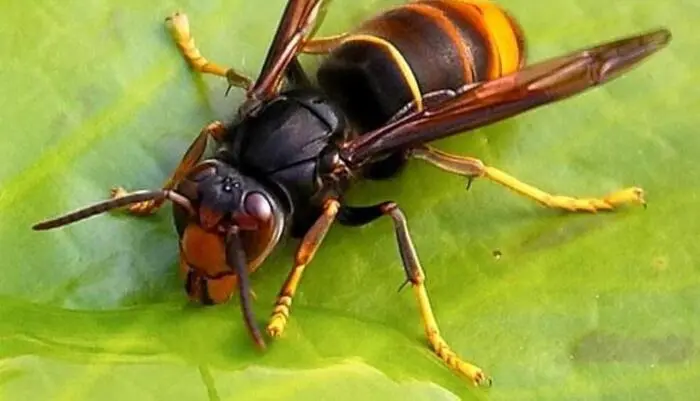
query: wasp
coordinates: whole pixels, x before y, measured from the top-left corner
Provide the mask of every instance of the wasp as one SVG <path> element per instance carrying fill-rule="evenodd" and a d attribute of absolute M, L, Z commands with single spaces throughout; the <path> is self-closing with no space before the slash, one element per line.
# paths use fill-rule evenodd
<path fill-rule="evenodd" d="M 179 50 L 193 70 L 226 78 L 230 87 L 243 88 L 246 96 L 231 122 L 213 122 L 202 129 L 162 189 L 131 192 L 115 187 L 110 199 L 35 225 L 36 230 L 48 230 L 118 208 L 126 208 L 135 215 L 151 215 L 167 201 L 172 202 L 175 228 L 179 237 L 179 263 L 189 297 L 206 305 L 226 302 L 237 290 L 245 323 L 254 341 L 263 348 L 266 344 L 252 311 L 249 274 L 257 270 L 284 235 L 301 238 L 292 268 L 279 293 L 265 332 L 273 338 L 282 335 L 288 322 L 292 301 L 304 273 L 334 222 L 359 227 L 387 215 L 392 221 L 406 280 L 413 288 L 429 346 L 447 366 L 478 385 L 490 384 L 490 379 L 481 369 L 457 356 L 440 334 L 425 285 L 425 277 L 402 210 L 393 200 L 371 205 L 350 205 L 343 195 L 360 179 L 386 179 L 398 174 L 409 159 L 419 159 L 445 171 L 471 179 L 486 178 L 552 209 L 593 212 L 614 209 L 625 204 L 644 204 L 643 190 L 633 186 L 599 198 L 581 198 L 551 195 L 475 158 L 445 153 L 427 144 L 439 139 L 481 127 L 566 98 L 614 79 L 668 44 L 672 36 L 668 30 L 660 29 L 604 43 L 533 64 L 526 64 L 525 38 L 519 25 L 503 8 L 483 0 L 419 0 L 395 7 L 359 24 L 352 31 L 324 38 L 314 35 L 324 10 L 322 0 L 289 0 L 256 80 L 233 69 L 207 60 L 196 46 L 185 14 L 175 13 L 166 20 Z M 297 58 L 304 53 L 324 56 L 313 81 Z M 210 138 L 218 144 L 212 155 L 203 156 Z"/>

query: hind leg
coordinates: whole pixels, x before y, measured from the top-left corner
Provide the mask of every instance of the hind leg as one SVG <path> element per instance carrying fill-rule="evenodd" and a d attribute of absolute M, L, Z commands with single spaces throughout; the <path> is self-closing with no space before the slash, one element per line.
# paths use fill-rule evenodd
<path fill-rule="evenodd" d="M 475 178 L 483 177 L 500 184 L 511 190 L 536 201 L 546 207 L 571 211 L 578 211 L 595 212 L 601 210 L 612 210 L 622 205 L 629 204 L 640 204 L 645 205 L 642 188 L 632 187 L 616 191 L 599 198 L 581 198 L 559 195 L 553 195 L 523 182 L 504 172 L 493 167 L 485 165 L 480 159 L 452 155 L 424 145 L 411 151 L 411 156 L 425 161 L 443 170 L 468 177 L 470 181 Z"/>

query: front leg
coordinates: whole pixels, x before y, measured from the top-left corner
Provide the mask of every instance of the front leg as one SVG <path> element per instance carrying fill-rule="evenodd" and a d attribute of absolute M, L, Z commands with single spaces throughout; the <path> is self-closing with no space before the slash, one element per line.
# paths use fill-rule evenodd
<path fill-rule="evenodd" d="M 210 61 L 204 57 L 196 46 L 190 31 L 189 21 L 186 14 L 177 12 L 166 18 L 166 23 L 180 51 L 187 62 L 194 70 L 199 72 L 223 77 L 227 79 L 230 87 L 238 87 L 247 90 L 252 84 L 252 80 L 248 77 L 238 72 L 232 68 L 225 67 Z"/>
<path fill-rule="evenodd" d="M 320 55 L 326 55 L 331 52 L 336 48 L 343 44 L 343 43 L 350 35 L 346 33 L 324 37 L 311 38 L 305 42 L 301 50 L 302 53 Z"/>
<path fill-rule="evenodd" d="M 484 177 L 502 185 L 520 194 L 530 198 L 549 208 L 561 209 L 569 211 L 580 211 L 595 212 L 601 210 L 611 210 L 626 204 L 640 204 L 645 205 L 643 189 L 635 187 L 626 188 L 609 194 L 600 198 L 579 198 L 550 194 L 523 182 L 508 174 L 491 166 L 487 166 L 479 159 L 452 155 L 427 146 L 423 146 L 412 150 L 409 155 L 425 161 L 445 171 L 465 176 L 470 180 L 479 177 Z"/>
<path fill-rule="evenodd" d="M 166 23 L 176 44 L 187 63 L 196 71 L 205 74 L 209 74 L 226 78 L 230 88 L 235 87 L 241 88 L 247 91 L 254 81 L 249 77 L 237 71 L 231 67 L 225 67 L 209 60 L 201 54 L 190 31 L 189 21 L 187 15 L 183 13 L 177 12 L 166 18 Z M 302 52 L 314 54 L 326 53 L 339 44 L 341 36 L 328 38 L 310 39 L 304 46 Z M 295 57 L 290 64 L 285 73 L 288 80 L 295 85 L 305 87 L 310 86 L 310 80 Z"/>
<path fill-rule="evenodd" d="M 267 327 L 268 334 L 273 337 L 277 337 L 281 335 L 285 328 L 289 317 L 292 300 L 307 264 L 311 261 L 334 221 L 339 209 L 339 201 L 332 199 L 325 204 L 323 213 L 308 231 L 302 240 L 296 253 L 295 259 L 295 263 L 278 295 L 275 307 Z"/>
<path fill-rule="evenodd" d="M 204 128 L 190 146 L 184 155 L 178 166 L 162 187 L 166 191 L 174 188 L 200 160 L 206 148 L 208 140 L 210 136 L 216 140 L 220 140 L 225 132 L 225 128 L 221 122 L 215 121 Z M 165 199 L 152 200 L 131 204 L 128 208 L 129 212 L 136 215 L 149 215 L 156 212 L 163 204 Z M 112 198 L 119 198 L 125 196 L 128 192 L 122 187 L 116 187 L 111 190 Z"/>

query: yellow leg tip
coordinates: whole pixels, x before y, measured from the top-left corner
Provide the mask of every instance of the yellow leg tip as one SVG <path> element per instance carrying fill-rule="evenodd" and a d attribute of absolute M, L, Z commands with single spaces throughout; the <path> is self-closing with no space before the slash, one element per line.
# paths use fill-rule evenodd
<path fill-rule="evenodd" d="M 284 295 L 279 297 L 276 304 L 266 330 L 271 337 L 279 337 L 284 331 L 289 316 L 291 304 L 291 296 Z"/>
<path fill-rule="evenodd" d="M 450 351 L 451 355 L 450 356 L 444 355 L 439 355 L 447 365 L 459 374 L 465 377 L 478 387 L 490 387 L 492 383 L 491 377 L 487 376 L 483 370 L 478 367 L 463 360 Z"/>
<path fill-rule="evenodd" d="M 463 376 L 470 380 L 475 386 L 486 387 L 490 387 L 492 383 L 492 379 L 484 373 L 482 369 L 461 359 L 449 346 L 436 330 L 429 330 L 427 333 L 428 340 L 436 355 L 450 368 L 458 374 Z"/>
<path fill-rule="evenodd" d="M 631 187 L 611 193 L 602 198 L 576 198 L 565 196 L 547 196 L 541 202 L 546 206 L 552 208 L 558 208 L 573 212 L 580 211 L 584 211 L 594 213 L 598 211 L 608 211 L 627 204 L 636 204 L 645 205 L 644 192 L 641 188 L 635 187 Z"/>
<path fill-rule="evenodd" d="M 644 196 L 644 189 L 637 187 L 630 187 L 632 188 L 627 188 L 612 193 L 604 197 L 603 200 L 609 204 L 615 206 L 626 204 L 634 204 L 647 205 Z"/>
<path fill-rule="evenodd" d="M 180 12 L 176 12 L 166 18 L 166 25 L 175 39 L 179 41 L 185 41 L 189 39 L 190 35 L 190 30 L 189 21 L 187 15 Z"/>
<path fill-rule="evenodd" d="M 492 387 L 492 378 L 488 376 L 480 369 L 470 364 L 468 369 L 460 370 L 460 372 L 470 379 L 475 386 L 480 387 Z"/>
<path fill-rule="evenodd" d="M 274 313 L 266 329 L 267 332 L 270 337 L 278 337 L 282 335 L 286 326 L 287 319 L 283 314 L 279 313 Z"/>

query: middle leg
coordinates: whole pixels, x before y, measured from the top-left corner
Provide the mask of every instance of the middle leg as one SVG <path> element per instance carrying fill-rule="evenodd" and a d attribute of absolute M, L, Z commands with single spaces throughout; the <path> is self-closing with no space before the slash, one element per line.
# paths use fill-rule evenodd
<path fill-rule="evenodd" d="M 301 50 L 302 53 L 310 54 L 323 55 L 327 54 L 334 50 L 337 47 L 342 44 L 345 39 L 349 36 L 346 32 L 341 34 L 324 37 L 312 38 L 306 41 L 303 46 Z"/>
<path fill-rule="evenodd" d="M 353 226 L 360 226 L 375 220 L 382 216 L 390 216 L 393 222 L 400 255 L 407 279 L 412 286 L 419 308 L 426 336 L 429 344 L 435 353 L 448 367 L 471 380 L 476 385 L 491 385 L 491 380 L 480 368 L 462 359 L 456 354 L 442 337 L 432 309 L 425 285 L 425 276 L 409 233 L 406 218 L 395 202 L 385 202 L 377 205 L 365 207 L 357 207 L 341 206 L 338 219 L 341 224 Z"/>

